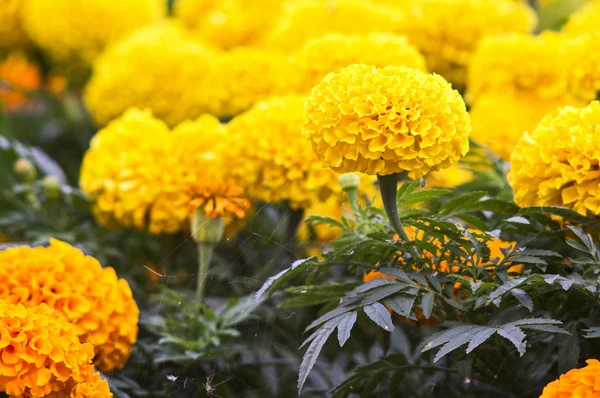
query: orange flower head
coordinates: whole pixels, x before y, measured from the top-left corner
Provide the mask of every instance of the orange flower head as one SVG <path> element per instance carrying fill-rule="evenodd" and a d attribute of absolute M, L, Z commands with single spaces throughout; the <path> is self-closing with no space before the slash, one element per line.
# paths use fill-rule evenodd
<path fill-rule="evenodd" d="M 41 81 L 41 74 L 38 66 L 32 62 L 21 52 L 12 52 L 0 65 L 0 104 L 4 104 L 8 110 L 15 110 L 20 108 L 27 100 L 27 93 L 40 87 Z"/>
<path fill-rule="evenodd" d="M 587 366 L 577 369 L 573 369 L 560 376 L 560 378 L 548 384 L 544 389 L 540 398 L 594 398 L 600 396 L 600 361 L 593 359 L 586 360 Z"/>

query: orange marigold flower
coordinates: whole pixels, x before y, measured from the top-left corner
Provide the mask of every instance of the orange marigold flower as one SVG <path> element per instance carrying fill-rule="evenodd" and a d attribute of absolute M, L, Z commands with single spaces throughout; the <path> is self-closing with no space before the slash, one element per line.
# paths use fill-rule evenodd
<path fill-rule="evenodd" d="M 38 66 L 32 62 L 21 52 L 12 52 L 0 65 L 0 104 L 4 104 L 8 110 L 15 110 L 21 107 L 27 100 L 27 93 L 40 87 L 41 81 L 41 74 Z"/>
<path fill-rule="evenodd" d="M 593 359 L 586 360 L 587 366 L 577 369 L 573 369 L 560 376 L 560 378 L 548 384 L 544 389 L 540 398 L 593 398 L 600 397 L 600 361 Z"/>
<path fill-rule="evenodd" d="M 22 247 L 10 248 L 0 252 L 0 298 L 12 304 L 19 303 L 29 308 L 45 304 L 64 316 L 74 325 L 74 329 L 81 341 L 93 345 L 95 354 L 94 361 L 97 367 L 104 372 L 123 367 L 137 338 L 139 311 L 127 281 L 118 278 L 112 267 L 103 268 L 97 260 L 64 242 L 52 239 L 49 247 Z"/>
<path fill-rule="evenodd" d="M 80 342 L 76 327 L 46 304 L 28 308 L 21 304 L 12 304 L 5 300 L 0 300 L 0 392 L 5 392 L 12 397 L 52 397 L 103 398 L 112 397 L 106 381 L 101 379 L 99 374 L 95 373 L 92 364 L 94 350 L 92 344 Z M 86 394 L 85 390 L 93 391 L 93 394 Z"/>

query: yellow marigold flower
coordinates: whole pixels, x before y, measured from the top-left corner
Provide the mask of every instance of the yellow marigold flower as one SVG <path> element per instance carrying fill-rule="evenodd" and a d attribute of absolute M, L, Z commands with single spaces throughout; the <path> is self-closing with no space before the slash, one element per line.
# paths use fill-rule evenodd
<path fill-rule="evenodd" d="M 333 193 L 340 191 L 337 173 L 323 166 L 314 154 L 309 141 L 301 136 L 304 97 L 291 96 L 276 98 L 259 103 L 246 112 L 235 117 L 227 126 L 226 149 L 229 157 L 228 164 L 234 177 L 249 193 L 249 197 L 255 197 L 266 202 L 288 200 L 292 208 L 296 209 L 309 207 L 312 203 L 325 200 Z"/>
<path fill-rule="evenodd" d="M 480 40 L 486 37 L 508 32 L 528 33 L 535 27 L 536 21 L 535 13 L 525 3 L 506 0 L 420 0 L 415 3 L 412 13 L 405 23 L 396 29 L 407 35 L 408 39 L 417 46 L 425 56 L 428 70 L 441 74 L 458 89 L 462 90 L 466 82 L 466 73 L 470 59 Z"/>
<path fill-rule="evenodd" d="M 472 107 L 470 111 L 472 130 L 471 138 L 481 144 L 488 146 L 493 153 L 505 160 L 509 159 L 513 149 L 524 132 L 533 130 L 545 115 L 564 105 L 575 105 L 579 103 L 565 98 L 549 99 L 541 99 L 537 95 L 529 93 L 518 94 L 510 91 L 492 91 L 481 95 Z"/>
<path fill-rule="evenodd" d="M 560 376 L 560 378 L 548 384 L 544 389 L 540 398 L 594 398 L 600 396 L 600 361 L 593 359 L 586 360 L 587 366 L 577 369 L 573 369 Z"/>
<path fill-rule="evenodd" d="M 0 8 L 0 49 L 15 47 L 22 44 L 26 41 L 26 36 L 21 23 L 21 16 L 23 5 L 26 0 L 3 0 L 2 5 Z"/>
<path fill-rule="evenodd" d="M 28 59 L 26 55 L 21 52 L 11 52 L 5 60 L 0 63 L 0 104 L 3 104 L 9 110 L 15 110 L 21 107 L 27 100 L 27 96 L 28 92 L 39 88 L 41 83 L 41 75 L 39 67 Z"/>
<path fill-rule="evenodd" d="M 210 113 L 222 118 L 232 117 L 248 109 L 257 102 L 268 99 L 273 96 L 290 94 L 294 89 L 290 58 L 282 52 L 253 48 L 239 48 L 213 56 L 205 74 L 202 86 L 196 89 L 202 91 L 202 98 L 196 106 L 204 112 Z"/>
<path fill-rule="evenodd" d="M 600 143 L 597 133 L 600 122 L 600 102 L 593 101 L 585 108 L 564 107 L 544 117 L 532 133 L 525 133 L 516 146 L 511 157 L 511 169 L 508 175 L 508 180 L 513 189 L 515 203 L 520 206 L 541 205 L 555 205 L 569 207 L 585 216 L 595 217 L 600 215 Z"/>
<path fill-rule="evenodd" d="M 357 171 L 369 174 L 387 175 L 406 171 L 411 179 L 419 178 L 431 171 L 449 167 L 468 151 L 468 138 L 471 128 L 468 114 L 461 96 L 440 76 L 427 74 L 414 69 L 392 66 L 380 69 L 373 66 L 355 64 L 329 75 L 313 89 L 311 97 L 306 102 L 304 131 L 312 141 L 314 152 L 332 168 L 340 173 Z"/>
<path fill-rule="evenodd" d="M 582 100 L 586 102 L 596 98 L 600 88 L 600 30 L 594 33 L 585 34 L 569 40 L 567 42 L 568 55 L 573 61 L 569 70 L 569 84 L 568 91 Z"/>
<path fill-rule="evenodd" d="M 23 24 L 29 37 L 38 45 L 56 59 L 63 61 L 73 60 L 81 60 L 87 63 L 91 62 L 106 46 L 115 40 L 143 26 L 158 20 L 165 14 L 165 6 L 163 1 L 157 0 L 27 0 L 22 14 L 23 18 Z"/>
<path fill-rule="evenodd" d="M 45 304 L 28 308 L 20 304 L 12 304 L 5 300 L 0 300 L 0 347 L 2 354 L 0 358 L 0 392 L 4 392 L 13 397 L 85 397 L 75 392 L 86 388 L 80 384 L 92 383 L 98 393 L 84 396 L 102 398 L 112 397 L 106 381 L 99 378 L 91 363 L 94 355 L 93 346 L 89 343 L 81 343 L 76 328 L 62 316 Z M 21 273 L 15 271 L 15 276 Z"/>
<path fill-rule="evenodd" d="M 108 49 L 95 63 L 94 71 L 85 92 L 85 102 L 97 123 L 103 126 L 133 106 L 151 109 L 154 114 L 171 126 L 188 119 L 199 117 L 203 112 L 198 106 L 199 96 L 204 88 L 200 82 L 206 72 L 209 57 L 211 53 L 205 46 L 197 42 L 180 26 L 172 22 L 162 22 L 137 31 Z"/>
<path fill-rule="evenodd" d="M 105 372 L 122 367 L 128 359 L 131 347 L 135 343 L 138 329 L 137 323 L 139 311 L 127 282 L 118 278 L 112 267 L 102 268 L 98 261 L 65 243 L 52 239 L 49 247 L 17 247 L 0 251 L 0 299 L 5 299 L 11 303 L 19 303 L 27 307 L 34 307 L 44 303 L 65 316 L 67 320 L 73 324 L 80 341 L 93 344 L 95 355 L 94 361 L 97 367 Z"/>
<path fill-rule="evenodd" d="M 427 187 L 434 188 L 452 188 L 465 183 L 473 179 L 473 174 L 466 169 L 463 165 L 457 163 L 443 170 L 435 171 L 431 172 L 426 175 Z"/>
<path fill-rule="evenodd" d="M 369 1 L 361 0 L 303 0 L 285 2 L 283 13 L 278 22 L 265 40 L 267 45 L 287 51 L 293 51 L 299 49 L 309 39 L 319 37 L 327 33 L 356 34 L 363 34 L 373 32 L 392 32 L 397 30 L 399 26 L 405 22 L 404 13 L 398 9 L 386 5 L 374 4 Z"/>
<path fill-rule="evenodd" d="M 237 0 L 178 0 L 175 5 L 175 15 L 187 26 L 205 40 L 223 48 L 230 48 L 242 45 L 253 45 L 259 43 L 276 22 L 282 8 L 282 0 L 255 0 L 251 1 Z"/>
<path fill-rule="evenodd" d="M 596 1 L 587 1 L 584 5 L 570 15 L 569 19 L 560 31 L 566 34 L 575 36 L 592 32 L 600 31 L 600 2 Z"/>
<path fill-rule="evenodd" d="M 519 94 L 527 93 L 536 95 L 540 98 L 545 99 L 564 97 L 567 93 L 569 69 L 572 61 L 567 53 L 566 41 L 562 36 L 554 32 L 547 31 L 537 36 L 532 36 L 513 34 L 501 35 L 483 40 L 474 55 L 470 65 L 469 84 L 469 93 L 472 97 L 473 102 L 477 102 L 478 95 L 492 91 L 512 91 Z"/>
<path fill-rule="evenodd" d="M 387 33 L 373 33 L 363 36 L 348 36 L 340 34 L 328 34 L 320 38 L 310 40 L 305 45 L 294 57 L 294 62 L 301 77 L 299 92 L 308 92 L 330 72 L 337 72 L 342 68 L 353 64 L 360 63 L 384 67 L 389 65 L 410 67 L 425 71 L 425 59 L 414 46 L 408 43 L 405 37 Z"/>

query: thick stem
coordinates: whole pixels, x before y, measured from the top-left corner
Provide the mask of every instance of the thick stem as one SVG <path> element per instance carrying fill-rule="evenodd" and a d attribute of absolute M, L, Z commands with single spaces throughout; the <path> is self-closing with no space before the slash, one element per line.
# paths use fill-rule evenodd
<path fill-rule="evenodd" d="M 214 244 L 210 243 L 203 243 L 201 242 L 197 244 L 199 252 L 199 264 L 197 280 L 196 299 L 199 302 L 201 302 L 204 295 L 205 284 L 208 276 L 210 260 L 212 256 L 214 248 Z"/>

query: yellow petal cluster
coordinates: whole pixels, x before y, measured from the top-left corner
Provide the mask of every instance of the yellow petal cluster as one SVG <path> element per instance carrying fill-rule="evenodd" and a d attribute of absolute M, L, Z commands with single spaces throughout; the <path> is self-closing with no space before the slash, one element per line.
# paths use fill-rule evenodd
<path fill-rule="evenodd" d="M 74 60 L 79 60 L 89 63 L 109 44 L 115 40 L 145 25 L 152 23 L 165 15 L 165 2 L 159 0 L 26 0 L 22 14 L 24 27 L 29 37 L 39 46 L 56 59 L 63 61 Z"/>
<path fill-rule="evenodd" d="M 560 378 L 548 384 L 544 389 L 540 398 L 594 398 L 600 396 L 600 361 L 593 359 L 586 360 L 587 366 L 577 369 L 573 369 L 560 376 Z"/>
<path fill-rule="evenodd" d="M 516 146 L 511 157 L 511 169 L 508 175 L 508 180 L 513 189 L 515 203 L 520 206 L 543 205 L 567 206 L 587 217 L 597 217 L 600 213 L 600 142 L 597 137 L 600 123 L 600 102 L 592 101 L 589 105 L 583 108 L 565 107 L 545 117 L 532 133 L 525 133 Z"/>
<path fill-rule="evenodd" d="M 415 69 L 391 66 L 385 68 L 356 64 L 329 75 L 313 89 L 311 96 L 306 102 L 304 131 L 310 138 L 317 156 L 338 172 L 359 172 L 384 175 L 406 171 L 411 179 L 420 178 L 429 172 L 449 167 L 468 152 L 468 137 L 472 127 L 461 96 L 441 76 L 427 74 Z"/>
<path fill-rule="evenodd" d="M 405 37 L 389 33 L 372 33 L 365 35 L 346 35 L 333 33 L 325 35 L 319 38 L 309 40 L 304 46 L 294 57 L 294 63 L 300 76 L 298 91 L 307 93 L 330 72 L 336 72 L 349 65 L 359 63 L 384 67 L 389 65 L 410 67 L 425 71 L 425 59 L 414 46 L 409 43 Z"/>
<path fill-rule="evenodd" d="M 94 362 L 99 369 L 105 372 L 123 367 L 137 338 L 139 311 L 127 282 L 118 278 L 112 267 L 103 268 L 96 259 L 63 242 L 52 240 L 49 247 L 20 247 L 7 249 L 0 252 L 0 299 L 4 299 L 13 304 L 19 303 L 27 307 L 33 307 L 45 303 L 72 323 L 80 340 L 93 345 L 95 354 Z"/>
<path fill-rule="evenodd" d="M 568 20 L 561 30 L 565 34 L 574 36 L 591 32 L 600 31 L 600 2 L 596 1 L 588 1 L 580 8 L 569 16 Z"/>
<path fill-rule="evenodd" d="M 249 110 L 235 117 L 227 125 L 226 147 L 229 158 L 228 164 L 235 179 L 248 190 L 250 197 L 255 197 L 266 202 L 287 200 L 294 209 L 305 208 L 316 202 L 326 200 L 333 192 L 340 191 L 337 173 L 323 166 L 312 150 L 310 142 L 301 135 L 303 115 L 304 97 L 289 96 L 276 98 L 257 104 Z"/>
<path fill-rule="evenodd" d="M 26 40 L 26 35 L 23 29 L 21 21 L 21 16 L 23 5 L 26 0 L 3 0 L 0 9 L 0 49 L 4 49 L 14 47 L 23 44 Z"/>
<path fill-rule="evenodd" d="M 185 120 L 198 117 L 203 113 L 198 104 L 203 95 L 202 79 L 206 72 L 209 59 L 212 53 L 208 48 L 197 41 L 179 25 L 173 22 L 161 22 L 139 30 L 112 46 L 94 63 L 94 72 L 85 90 L 85 101 L 92 115 L 98 124 L 104 125 L 133 106 L 151 109 L 154 114 L 166 122 L 169 126 L 173 126 Z"/>
<path fill-rule="evenodd" d="M 221 48 L 231 48 L 237 46 L 246 46 L 258 44 L 275 23 L 282 9 L 282 0 L 178 0 L 175 5 L 175 16 L 203 39 Z"/>
<path fill-rule="evenodd" d="M 133 108 L 97 133 L 84 157 L 81 170 L 80 186 L 90 197 L 94 214 L 99 223 L 110 228 L 123 227 L 148 231 L 153 234 L 174 233 L 184 229 L 189 225 L 190 206 L 198 207 L 203 206 L 209 214 L 220 215 L 224 212 L 230 212 L 242 219 L 248 203 L 239 187 L 223 174 L 228 170 L 220 162 L 220 155 L 215 146 L 223 137 L 223 128 L 216 117 L 205 115 L 194 121 L 183 123 L 171 131 L 165 123 L 154 117 L 150 111 Z"/>
<path fill-rule="evenodd" d="M 290 94 L 294 89 L 294 83 L 295 79 L 289 56 L 281 52 L 255 48 L 237 48 L 230 51 L 217 54 L 211 59 L 201 85 L 197 90 L 201 90 L 202 96 L 197 105 L 204 112 L 210 113 L 222 118 L 230 118 L 250 108 L 253 104 L 271 97 Z"/>
<path fill-rule="evenodd" d="M 399 26 L 405 22 L 405 14 L 399 9 L 387 5 L 375 4 L 369 1 L 361 0 L 296 0 L 285 3 L 283 12 L 278 22 L 265 40 L 266 45 L 286 51 L 295 51 L 302 47 L 306 41 L 312 38 L 316 38 L 328 33 L 352 34 L 357 35 L 373 32 L 392 32 L 397 31 Z"/>
<path fill-rule="evenodd" d="M 106 381 L 101 379 L 98 373 L 94 372 L 92 361 L 94 353 L 92 344 L 80 342 L 76 328 L 61 315 L 45 304 L 29 308 L 19 304 L 12 304 L 5 300 L 0 300 L 0 392 L 4 392 L 13 397 L 25 397 L 29 398 L 42 397 L 105 398 L 112 397 Z M 86 390 L 91 390 L 93 394 L 81 394 Z"/>
<path fill-rule="evenodd" d="M 417 0 L 411 13 L 405 24 L 398 27 L 399 31 L 407 36 L 410 41 L 416 45 L 425 56 L 428 70 L 441 74 L 459 90 L 464 88 L 469 61 L 480 40 L 486 37 L 508 32 L 528 33 L 535 27 L 536 23 L 535 13 L 525 3 L 508 0 Z"/>

